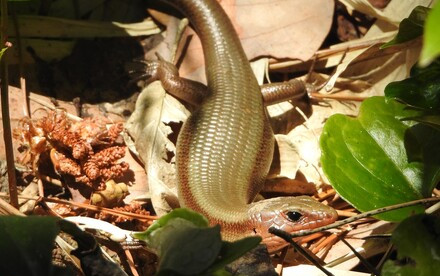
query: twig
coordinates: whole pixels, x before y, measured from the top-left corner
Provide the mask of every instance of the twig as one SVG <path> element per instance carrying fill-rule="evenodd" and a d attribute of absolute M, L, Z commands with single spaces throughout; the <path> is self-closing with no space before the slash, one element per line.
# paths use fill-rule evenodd
<path fill-rule="evenodd" d="M 26 216 L 22 213 L 16 208 L 11 205 L 7 202 L 0 198 L 0 214 L 9 215 Z"/>
<path fill-rule="evenodd" d="M 380 275 L 380 272 L 374 267 L 352 246 L 343 238 L 339 239 L 348 247 L 350 248 L 350 249 L 353 253 L 365 266 L 371 272 L 375 275 Z"/>
<path fill-rule="evenodd" d="M 312 253 L 316 254 L 328 245 L 331 244 L 333 245 L 338 239 L 338 235 L 334 233 L 331 234 L 331 235 L 327 237 L 312 250 Z"/>
<path fill-rule="evenodd" d="M 313 264 L 317 267 L 327 275 L 330 276 L 334 276 L 332 273 L 325 268 L 309 254 L 299 245 L 291 239 L 290 235 L 286 232 L 273 227 L 269 229 L 271 233 L 280 237 L 290 244 L 293 247 L 301 254 Z"/>
<path fill-rule="evenodd" d="M 277 265 L 275 269 L 276 273 L 278 273 L 278 275 L 282 275 L 283 268 L 284 266 L 284 262 L 288 251 L 288 247 L 286 247 L 282 249 L 279 259 L 279 263 Z"/>
<path fill-rule="evenodd" d="M 2 112 L 3 134 L 4 139 L 6 156 L 8 176 L 10 200 L 11 205 L 18 208 L 18 194 L 17 190 L 14 160 L 10 119 L 9 112 L 8 72 L 7 63 L 7 57 L 8 51 L 5 51 L 1 59 L 0 63 L 1 71 L 0 75 L 1 81 L 1 106 Z M 1 38 L 2 47 L 7 47 L 8 44 L 7 39 L 7 25 L 8 21 L 7 0 L 1 0 L 1 32 L 0 36 Z"/>
<path fill-rule="evenodd" d="M 43 200 L 43 201 L 56 203 L 68 205 L 86 209 L 93 211 L 97 211 L 110 214 L 115 215 L 142 220 L 155 220 L 159 218 L 157 216 L 153 216 L 137 214 L 124 211 L 116 210 L 97 206 L 83 203 L 75 202 L 54 198 L 41 197 L 33 196 L 25 196 L 19 195 L 18 197 L 20 198 L 34 200 Z M 7 193 L 0 193 L 0 197 L 8 197 Z"/>
<path fill-rule="evenodd" d="M 134 276 L 139 276 L 139 274 L 136 269 L 136 266 L 133 260 L 133 257 L 129 249 L 125 249 L 124 252 L 131 271 L 133 275 Z"/>
<path fill-rule="evenodd" d="M 16 41 L 16 47 L 18 50 L 19 68 L 19 72 L 20 86 L 22 98 L 23 106 L 23 116 L 28 117 L 30 117 L 30 107 L 27 95 L 26 82 L 25 78 L 24 77 L 23 47 L 22 47 L 20 31 L 19 24 L 17 16 L 14 5 L 12 5 L 10 9 L 13 21 L 13 25 L 15 33 Z"/>
<path fill-rule="evenodd" d="M 337 210 L 338 216 L 341 217 L 351 217 L 359 215 L 357 214 L 359 213 L 351 212 L 353 211 L 341 210 Z"/>
<path fill-rule="evenodd" d="M 369 217 L 375 215 L 386 212 L 411 206 L 420 204 L 424 204 L 432 202 L 436 202 L 440 201 L 440 197 L 434 197 L 430 198 L 427 198 L 394 205 L 380 208 L 371 211 L 365 212 L 353 217 L 338 221 L 332 224 L 310 230 L 306 230 L 291 234 L 275 228 L 273 227 L 269 228 L 269 232 L 273 234 L 278 235 L 278 233 L 283 232 L 288 235 L 290 239 L 307 235 L 323 231 L 341 226 L 363 218 Z"/>
<path fill-rule="evenodd" d="M 311 92 L 309 96 L 313 99 L 332 99 L 342 101 L 356 101 L 361 102 L 368 98 L 368 97 L 347 96 L 343 95 L 331 94 L 323 94 L 315 92 Z"/>
<path fill-rule="evenodd" d="M 393 243 L 390 243 L 385 253 L 382 257 L 378 264 L 377 263 L 376 270 L 381 270 L 382 267 L 385 261 L 389 259 L 390 255 L 392 252 L 394 247 Z"/>
<path fill-rule="evenodd" d="M 39 104 L 46 108 L 51 110 L 55 110 L 59 109 L 59 108 L 52 106 L 54 105 L 46 101 L 41 100 L 36 97 L 32 95 L 29 95 L 29 99 L 34 102 Z M 68 118 L 78 122 L 78 121 L 82 121 L 83 119 L 70 113 L 66 111 L 66 115 Z"/>

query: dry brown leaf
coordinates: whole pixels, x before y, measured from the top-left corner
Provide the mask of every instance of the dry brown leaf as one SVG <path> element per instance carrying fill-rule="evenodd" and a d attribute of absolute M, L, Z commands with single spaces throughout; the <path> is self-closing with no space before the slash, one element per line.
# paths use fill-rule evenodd
<path fill-rule="evenodd" d="M 333 1 L 321 0 L 313 0 L 305 2 L 301 0 L 278 1 L 268 0 L 261 1 L 243 0 L 235 0 L 235 20 L 242 39 L 242 43 L 250 59 L 260 56 L 271 56 L 281 58 L 286 58 L 306 60 L 310 59 L 323 42 L 330 28 L 332 21 L 334 5 Z"/>
<path fill-rule="evenodd" d="M 382 19 L 391 18 L 389 22 L 378 20 L 369 31 L 365 37 L 359 40 L 342 43 L 334 46 L 340 48 L 344 46 L 348 48 L 357 45 L 360 41 L 371 42 L 373 46 L 348 53 L 337 69 L 336 73 L 332 76 L 328 85 L 330 89 L 334 88 L 342 75 L 370 85 L 360 93 L 356 91 L 355 86 L 335 89 L 331 92 L 342 92 L 346 95 L 365 97 L 376 95 L 383 95 L 384 88 L 389 82 L 402 79 L 407 76 L 410 68 L 416 62 L 420 47 L 417 41 L 403 45 L 401 49 L 394 49 L 378 50 L 379 42 L 389 41 L 394 35 L 397 28 L 394 24 L 398 15 L 393 10 L 396 3 L 392 2 L 383 11 L 379 11 Z M 319 137 L 326 119 L 333 114 L 338 113 L 357 116 L 359 103 L 343 103 L 335 101 L 328 101 L 329 107 L 319 106 L 314 105 L 312 115 L 305 124 L 292 130 L 288 135 L 299 150 L 301 160 L 299 169 L 306 177 L 309 182 L 319 183 L 326 180 L 320 166 Z M 328 66 L 336 64 L 340 61 L 341 56 L 334 56 L 327 61 Z M 403 3 L 396 1 L 400 5 L 404 5 L 410 12 L 415 4 L 410 1 Z M 374 10 L 369 3 L 365 1 L 343 1 L 357 4 L 370 6 Z M 407 13 L 399 15 L 401 20 Z M 420 0 L 416 3 L 424 3 Z M 430 1 L 424 1 L 425 4 Z"/>
<path fill-rule="evenodd" d="M 290 141 L 286 135 L 275 135 L 276 140 L 279 152 L 279 162 L 280 168 L 277 177 L 286 177 L 291 179 L 295 178 L 298 168 L 299 164 L 299 149 Z"/>
<path fill-rule="evenodd" d="M 380 20 L 386 21 L 396 25 L 398 25 L 402 19 L 408 16 L 411 12 L 413 8 L 419 5 L 425 6 L 429 5 L 431 1 L 422 0 L 402 1 L 391 1 L 384 10 L 377 9 L 367 0 L 340 0 L 348 9 L 352 10 L 356 10 L 368 15 L 378 18 Z"/>
<path fill-rule="evenodd" d="M 140 157 L 144 163 L 148 178 L 148 182 L 151 195 L 151 199 L 155 210 L 158 215 L 163 215 L 178 205 L 176 183 L 174 160 L 175 150 L 175 144 L 168 139 L 173 133 L 171 124 L 178 124 L 184 121 L 189 114 L 182 104 L 171 96 L 167 95 L 161 86 L 160 82 L 156 81 L 145 88 L 140 95 L 137 102 L 135 111 L 126 123 L 126 127 L 129 133 L 134 140 L 136 149 Z"/>
<path fill-rule="evenodd" d="M 384 238 L 372 239 L 363 239 L 366 237 L 373 235 L 388 233 L 391 233 L 396 224 L 383 221 L 377 221 L 377 222 L 358 225 L 357 228 L 351 231 L 345 236 L 345 240 L 361 254 L 366 259 L 384 252 L 389 244 L 389 240 Z M 339 269 L 347 270 L 351 269 L 360 263 L 359 259 L 351 251 L 343 242 L 339 241 L 332 248 L 326 256 L 324 261 L 331 267 Z"/>
<path fill-rule="evenodd" d="M 289 195 L 299 194 L 302 195 L 314 195 L 317 191 L 316 187 L 313 183 L 309 183 L 293 179 L 285 178 L 278 178 L 276 179 L 267 179 L 265 182 L 264 187 L 262 191 L 264 193 L 273 193 Z"/>
<path fill-rule="evenodd" d="M 130 204 L 134 200 L 139 199 L 143 199 L 143 201 L 148 201 L 150 200 L 148 183 L 147 176 L 144 169 L 140 163 L 136 160 L 130 152 L 127 145 L 125 157 L 121 159 L 121 162 L 125 162 L 129 164 L 131 173 L 133 171 L 133 179 L 126 180 L 120 179 L 126 183 L 131 182 L 128 188 L 129 193 L 124 199 L 124 204 Z"/>
<path fill-rule="evenodd" d="M 261 56 L 271 56 L 281 58 L 286 58 L 306 60 L 310 59 L 323 42 L 330 28 L 332 20 L 334 5 L 333 1 L 327 0 L 310 0 L 306 2 L 299 0 L 285 0 L 281 1 L 265 0 L 256 2 L 251 0 L 225 0 L 220 2 L 235 26 L 249 60 Z M 186 36 L 191 38 L 180 69 L 181 75 L 198 80 L 205 80 L 204 65 L 201 42 L 192 30 L 188 30 Z"/>
<path fill-rule="evenodd" d="M 346 54 L 342 62 L 338 65 L 335 73 L 331 78 L 326 88 L 327 92 L 331 90 L 336 79 L 343 74 L 343 76 L 348 77 L 365 80 L 373 84 L 371 88 L 365 96 L 379 95 L 383 95 L 384 87 L 390 82 L 400 80 L 408 76 L 410 67 L 416 62 L 419 55 L 421 44 L 416 42 L 406 44 L 395 53 L 390 53 L 390 49 L 383 51 L 378 50 L 379 45 L 392 39 L 395 35 L 398 28 L 398 24 L 402 19 L 406 18 L 417 5 L 428 6 L 433 3 L 429 0 L 405 1 L 391 1 L 389 5 L 383 10 L 375 9 L 367 0 L 343 0 L 342 2 L 350 9 L 356 9 L 370 15 L 378 18 L 363 38 L 332 46 L 339 47 L 344 44 L 348 49 L 361 41 L 368 43 L 372 43 L 370 47 L 350 52 Z M 339 63 L 341 56 L 334 56 L 327 61 L 328 65 L 332 64 Z"/>
<path fill-rule="evenodd" d="M 329 183 L 325 179 L 320 163 L 320 158 L 321 154 L 319 146 L 319 138 L 326 119 L 335 113 L 340 113 L 349 115 L 353 115 L 357 114 L 358 103 L 345 103 L 337 101 L 329 101 L 328 103 L 321 105 L 313 105 L 313 114 L 309 117 L 305 123 L 293 129 L 287 136 L 291 143 L 297 148 L 300 159 L 298 165 L 298 169 L 306 178 L 308 182 L 312 182 L 318 184 L 322 183 L 323 181 Z"/>

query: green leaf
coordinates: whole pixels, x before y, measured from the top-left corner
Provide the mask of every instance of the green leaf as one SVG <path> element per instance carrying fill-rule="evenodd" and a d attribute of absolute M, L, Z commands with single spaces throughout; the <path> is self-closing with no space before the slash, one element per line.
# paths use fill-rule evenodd
<path fill-rule="evenodd" d="M 9 216 L 0 216 L 0 271 L 5 275 L 15 275 L 19 276 L 24 275 L 40 276 L 47 275 L 73 275 L 66 270 L 52 266 L 52 251 L 54 247 L 54 241 L 56 236 L 59 232 L 59 228 L 57 224 L 58 219 L 53 217 L 39 217 L 33 216 L 29 217 Z"/>
<path fill-rule="evenodd" d="M 393 82 L 387 85 L 385 89 L 385 93 L 386 97 L 398 100 L 414 107 L 430 110 L 440 110 L 440 58 L 427 67 L 421 68 L 416 65 L 413 66 L 410 73 L 410 77 L 401 81 Z"/>
<path fill-rule="evenodd" d="M 226 242 L 221 240 L 220 229 L 219 225 L 209 228 L 207 219 L 201 215 L 188 209 L 176 209 L 162 217 L 157 221 L 145 232 L 133 234 L 135 237 L 146 241 L 149 247 L 159 255 L 159 270 L 158 275 L 231 275 L 223 270 L 224 266 L 240 257 L 248 251 L 258 245 L 261 241 L 261 237 L 249 237 L 233 242 Z"/>
<path fill-rule="evenodd" d="M 437 2 L 433 9 L 428 15 L 425 26 L 425 31 L 422 52 L 421 51 L 420 64 L 422 66 L 426 66 L 431 63 L 434 59 L 440 55 L 440 28 L 439 30 L 440 22 L 440 2 Z"/>
<path fill-rule="evenodd" d="M 432 115 L 426 114 L 428 115 L 424 115 L 413 117 L 404 118 L 404 120 L 411 120 L 425 124 L 440 130 L 440 114 Z"/>
<path fill-rule="evenodd" d="M 0 51 L 0 58 L 1 60 L 3 56 L 6 51 L 9 47 L 3 47 Z"/>
<path fill-rule="evenodd" d="M 206 275 L 213 276 L 231 276 L 233 275 L 224 269 L 220 269 Z"/>
<path fill-rule="evenodd" d="M 392 240 L 397 248 L 398 256 L 399 261 L 395 262 L 389 260 L 385 263 L 382 272 L 382 276 L 392 276 L 396 275 L 405 276 L 414 276 L 412 275 L 425 276 L 438 275 L 440 268 L 440 218 L 430 215 L 421 214 L 410 217 L 400 223 L 393 233 Z"/>
<path fill-rule="evenodd" d="M 417 6 L 411 13 L 408 18 L 403 19 L 399 25 L 399 29 L 397 35 L 390 41 L 382 45 L 381 49 L 387 48 L 392 46 L 406 42 L 416 38 L 423 34 L 423 26 L 428 13 L 430 9 L 422 6 Z"/>
<path fill-rule="evenodd" d="M 155 231 L 151 238 L 158 249 L 160 259 L 159 266 L 159 275 L 170 275 L 170 271 L 183 275 L 192 275 L 199 274 L 208 269 L 216 260 L 222 246 L 220 231 L 220 227 L 216 226 L 211 228 L 200 228 L 188 221 L 180 218 L 175 218 L 164 227 Z"/>
<path fill-rule="evenodd" d="M 159 219 L 153 224 L 144 232 L 132 234 L 135 238 L 146 241 L 148 244 L 149 237 L 151 233 L 164 226 L 171 220 L 175 218 L 182 218 L 187 220 L 191 222 L 196 226 L 201 227 L 208 227 L 209 224 L 206 218 L 200 214 L 191 210 L 184 208 L 178 208 L 167 214 L 163 216 Z"/>
<path fill-rule="evenodd" d="M 213 265 L 212 264 L 211 270 L 217 270 L 222 268 L 228 264 L 234 261 L 245 254 L 247 252 L 259 245 L 261 241 L 261 237 L 247 237 L 240 240 L 233 242 L 229 242 L 223 241 L 223 242 L 219 257 Z"/>
<path fill-rule="evenodd" d="M 433 149 L 440 149 L 440 135 L 438 131 L 425 125 L 400 120 L 404 118 L 418 116 L 420 112 L 406 109 L 404 105 L 391 100 L 386 102 L 384 97 L 372 97 L 362 103 L 359 116 L 354 118 L 338 114 L 331 116 L 326 123 L 320 141 L 322 155 L 321 160 L 324 172 L 337 192 L 346 200 L 361 211 L 365 211 L 422 198 L 430 195 L 439 178 L 439 157 L 430 155 Z M 424 208 L 417 206 L 377 215 L 380 219 L 395 221 L 401 220 L 414 212 L 421 212 Z"/>

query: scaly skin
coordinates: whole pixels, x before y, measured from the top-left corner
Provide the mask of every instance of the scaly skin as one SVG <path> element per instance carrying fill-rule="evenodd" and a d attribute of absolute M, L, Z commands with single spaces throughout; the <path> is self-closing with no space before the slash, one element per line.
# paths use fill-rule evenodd
<path fill-rule="evenodd" d="M 303 201 L 295 198 L 279 199 L 275 208 L 267 201 L 252 203 L 263 184 L 271 163 L 274 145 L 274 138 L 264 107 L 260 89 L 237 35 L 229 19 L 216 0 L 166 0 L 165 2 L 179 9 L 191 22 L 202 42 L 205 59 L 208 88 L 208 95 L 198 110 L 193 113 L 184 124 L 178 138 L 176 159 L 177 167 L 179 199 L 182 205 L 204 214 L 212 224 L 221 224 L 223 238 L 232 240 L 248 235 L 255 234 L 254 229 L 264 238 L 272 240 L 266 231 L 270 224 L 267 219 L 288 230 L 298 230 L 312 228 L 332 222 L 337 218 L 334 210 L 307 197 L 308 204 L 304 205 Z M 308 223 L 289 220 L 285 214 L 289 211 L 299 211 Z M 315 216 L 315 210 L 319 210 L 319 217 Z M 266 218 L 266 214 L 272 214 L 273 218 Z M 309 223 L 314 220 L 318 223 Z"/>

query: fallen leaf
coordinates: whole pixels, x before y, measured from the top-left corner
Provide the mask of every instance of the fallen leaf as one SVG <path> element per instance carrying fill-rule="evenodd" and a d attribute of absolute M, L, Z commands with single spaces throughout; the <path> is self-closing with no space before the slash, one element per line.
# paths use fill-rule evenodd
<path fill-rule="evenodd" d="M 161 86 L 159 81 L 152 83 L 143 90 L 138 99 L 135 110 L 127 122 L 126 127 L 129 133 L 135 142 L 135 146 L 140 157 L 143 162 L 147 173 L 152 202 L 155 210 L 158 215 L 162 215 L 167 213 L 174 207 L 178 206 L 175 170 L 175 135 L 171 126 L 177 126 L 185 120 L 189 113 L 180 102 L 165 92 Z M 169 140 L 174 134 L 174 141 Z"/>
<path fill-rule="evenodd" d="M 355 115 L 357 112 L 358 103 L 345 103 L 337 101 L 328 101 L 326 105 L 313 105 L 313 114 L 309 117 L 305 123 L 295 128 L 288 133 L 288 138 L 298 151 L 299 158 L 298 171 L 304 175 L 308 182 L 319 184 L 323 182 L 327 182 L 321 167 L 320 160 L 321 152 L 319 148 L 319 138 L 321 134 L 323 126 L 327 118 L 334 113 L 339 113 Z"/>
<path fill-rule="evenodd" d="M 299 0 L 278 1 L 266 0 L 256 2 L 248 0 L 229 0 L 220 2 L 233 23 L 241 40 L 246 53 L 249 59 L 262 56 L 267 56 L 305 60 L 310 59 L 326 37 L 332 22 L 334 3 L 328 0 L 310 0 L 306 2 Z M 193 30 L 188 30 L 185 36 L 191 38 L 180 68 L 181 75 L 200 81 L 206 80 L 203 66 L 204 62 L 200 40 Z"/>
<path fill-rule="evenodd" d="M 391 1 L 387 7 L 381 11 L 375 9 L 367 0 L 343 0 L 342 2 L 350 9 L 355 9 L 371 16 L 378 18 L 363 38 L 342 44 L 349 48 L 360 41 L 362 41 L 372 46 L 347 53 L 341 62 L 341 56 L 334 56 L 328 60 L 328 63 L 340 62 L 326 87 L 327 92 L 331 90 L 336 79 L 343 74 L 344 77 L 350 77 L 368 81 L 373 84 L 370 92 L 368 96 L 377 95 L 383 95 L 384 88 L 389 82 L 403 79 L 407 76 L 412 65 L 417 61 L 421 48 L 421 43 L 409 43 L 405 44 L 406 49 L 400 49 L 395 53 L 379 52 L 378 47 L 381 43 L 389 41 L 396 35 L 398 23 L 409 15 L 414 8 L 419 5 L 426 6 L 432 5 L 431 1 L 425 0 L 409 1 L 405 2 Z M 335 45 L 332 47 L 340 47 L 340 45 Z"/>

